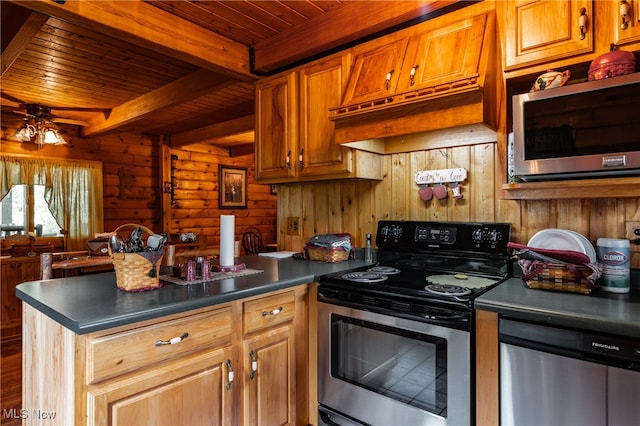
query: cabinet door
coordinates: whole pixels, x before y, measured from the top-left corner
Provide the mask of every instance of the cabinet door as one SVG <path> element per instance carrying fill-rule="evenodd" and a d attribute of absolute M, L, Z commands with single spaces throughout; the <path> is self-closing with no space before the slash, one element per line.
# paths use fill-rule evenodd
<path fill-rule="evenodd" d="M 196 356 L 187 357 L 146 372 L 90 389 L 87 396 L 87 413 L 88 423 L 99 425 L 205 425 L 219 425 L 234 424 L 233 413 L 233 388 L 238 385 L 229 382 L 229 364 L 232 350 L 231 346 L 215 350 Z"/>
<path fill-rule="evenodd" d="M 342 105 L 349 105 L 363 103 L 368 101 L 383 102 L 385 98 L 395 92 L 408 41 L 407 38 L 394 39 L 389 36 L 374 42 L 368 43 L 354 50 L 355 57 L 352 71 Z"/>
<path fill-rule="evenodd" d="M 616 2 L 614 3 L 616 7 L 612 8 L 613 15 L 611 19 L 614 24 L 615 31 L 614 38 L 614 43 L 618 46 L 624 46 L 633 43 L 640 43 L 640 0 L 627 0 L 624 2 Z M 622 11 L 626 12 L 624 19 L 622 16 Z M 631 49 L 623 49 L 627 50 Z"/>
<path fill-rule="evenodd" d="M 591 0 L 568 0 L 564 1 L 546 0 L 535 1 L 527 0 L 514 0 L 505 5 L 505 24 L 506 70 L 520 68 L 525 66 L 545 63 L 582 54 L 593 52 L 594 48 L 593 8 Z M 582 34 L 580 28 L 580 19 L 583 9 L 586 20 L 586 25 Z"/>
<path fill-rule="evenodd" d="M 243 415 L 242 424 L 253 425 L 290 425 L 296 423 L 295 414 L 295 359 L 292 326 L 288 325 L 262 333 L 244 341 L 242 354 L 243 358 Z"/>
<path fill-rule="evenodd" d="M 295 72 L 290 73 L 259 81 L 256 85 L 256 174 L 258 179 L 286 179 L 295 177 L 296 171 L 294 161 L 298 159 L 296 153 L 298 145 L 298 120 L 296 82 L 296 76 Z"/>
<path fill-rule="evenodd" d="M 19 336 L 21 332 L 22 314 L 22 307 L 21 300 L 16 297 L 16 286 L 21 283 L 39 279 L 40 275 L 40 265 L 39 258 L 24 258 L 12 259 L 3 260 L 0 265 L 1 293 L 2 308 L 0 312 L 1 328 L 2 330 L 1 335 L 3 340 Z"/>
<path fill-rule="evenodd" d="M 309 67 L 302 69 L 299 74 L 300 84 L 300 149 L 298 153 L 298 157 L 301 176 L 326 175 L 340 173 L 350 173 L 352 169 L 351 152 L 349 148 L 335 144 L 334 131 L 334 122 L 329 120 L 329 109 L 340 104 L 348 75 L 351 55 L 347 54 L 320 61 Z"/>
<path fill-rule="evenodd" d="M 398 91 L 413 90 L 454 82 L 461 79 L 475 76 L 478 72 L 482 50 L 485 31 L 487 31 L 487 15 L 484 14 L 419 34 L 410 40 L 398 85 Z"/>

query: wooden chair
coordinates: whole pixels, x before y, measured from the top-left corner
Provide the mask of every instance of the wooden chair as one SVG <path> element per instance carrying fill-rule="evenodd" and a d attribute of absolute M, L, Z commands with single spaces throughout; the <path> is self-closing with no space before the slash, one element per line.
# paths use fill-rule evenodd
<path fill-rule="evenodd" d="M 273 250 L 265 246 L 261 232 L 258 228 L 254 227 L 250 227 L 245 230 L 242 235 L 242 244 L 246 255 L 254 255 L 260 253 L 260 252 L 273 251 Z"/>

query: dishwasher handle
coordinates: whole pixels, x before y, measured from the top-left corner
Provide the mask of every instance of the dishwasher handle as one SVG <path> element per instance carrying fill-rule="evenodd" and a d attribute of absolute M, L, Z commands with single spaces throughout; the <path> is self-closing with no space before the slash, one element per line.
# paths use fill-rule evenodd
<path fill-rule="evenodd" d="M 514 319 L 500 318 L 499 323 L 499 342 L 511 344 L 536 350 L 621 368 L 640 371 L 640 342 L 626 337 L 593 332 L 584 330 L 577 330 L 551 325 L 546 325 Z"/>

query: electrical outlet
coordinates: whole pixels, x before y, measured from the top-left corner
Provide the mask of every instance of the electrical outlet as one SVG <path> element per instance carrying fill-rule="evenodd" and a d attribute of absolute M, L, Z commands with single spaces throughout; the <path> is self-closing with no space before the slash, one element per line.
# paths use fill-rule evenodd
<path fill-rule="evenodd" d="M 290 235 L 300 235 L 299 217 L 288 217 L 287 220 L 287 234 Z"/>
<path fill-rule="evenodd" d="M 625 221 L 625 227 L 626 231 L 625 236 L 626 239 L 630 240 L 630 252 L 640 252 L 640 221 Z"/>

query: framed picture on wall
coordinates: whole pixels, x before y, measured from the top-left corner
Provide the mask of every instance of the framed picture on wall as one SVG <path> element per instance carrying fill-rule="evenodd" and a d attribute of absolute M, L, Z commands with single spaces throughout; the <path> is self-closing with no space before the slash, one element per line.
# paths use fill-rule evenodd
<path fill-rule="evenodd" d="M 247 208 L 247 169 L 219 165 L 219 208 L 226 208 L 233 209 L 235 208 Z"/>

